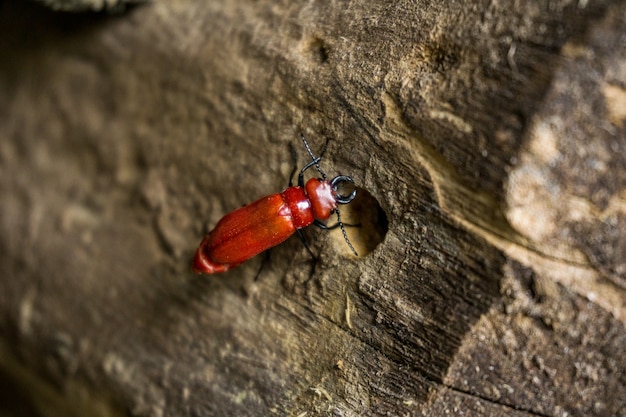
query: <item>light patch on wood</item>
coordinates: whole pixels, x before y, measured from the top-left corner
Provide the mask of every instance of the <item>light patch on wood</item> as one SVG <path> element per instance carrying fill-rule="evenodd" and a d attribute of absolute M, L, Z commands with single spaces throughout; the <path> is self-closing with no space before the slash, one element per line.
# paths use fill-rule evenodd
<path fill-rule="evenodd" d="M 556 214 L 554 207 L 558 192 L 555 192 L 556 185 L 547 183 L 547 177 L 541 167 L 534 164 L 522 165 L 520 169 L 514 170 L 509 177 L 508 192 L 507 198 L 509 210 L 506 214 L 508 220 L 515 229 L 525 236 L 534 240 L 542 240 L 556 233 Z"/>
<path fill-rule="evenodd" d="M 605 84 L 602 90 L 604 95 L 607 109 L 609 113 L 609 120 L 614 124 L 620 128 L 624 126 L 624 120 L 626 120 L 626 90 L 615 85 L 609 84 Z"/>
<path fill-rule="evenodd" d="M 34 303 L 36 296 L 36 291 L 32 288 L 27 291 L 20 304 L 19 317 L 19 329 L 22 335 L 30 335 L 32 332 L 32 323 L 34 315 Z"/>
<path fill-rule="evenodd" d="M 352 329 L 353 327 L 351 319 L 351 309 L 352 307 L 350 299 L 348 294 L 346 294 L 346 298 L 345 317 L 346 323 L 348 327 L 348 328 Z"/>
<path fill-rule="evenodd" d="M 322 397 L 323 397 L 328 401 L 332 401 L 332 398 L 326 389 L 321 386 L 315 386 L 317 387 L 312 387 L 311 390 L 312 391 L 321 398 Z"/>
<path fill-rule="evenodd" d="M 445 121 L 453 125 L 458 130 L 465 134 L 469 134 L 473 132 L 473 128 L 470 123 L 465 122 L 462 118 L 452 113 L 447 111 L 436 110 L 432 110 L 428 113 L 431 118 Z"/>
<path fill-rule="evenodd" d="M 548 164 L 556 160 L 560 155 L 557 143 L 557 137 L 551 126 L 552 121 L 548 122 L 541 122 L 536 125 L 534 130 L 532 139 L 530 143 L 530 149 L 531 153 L 545 163 Z"/>

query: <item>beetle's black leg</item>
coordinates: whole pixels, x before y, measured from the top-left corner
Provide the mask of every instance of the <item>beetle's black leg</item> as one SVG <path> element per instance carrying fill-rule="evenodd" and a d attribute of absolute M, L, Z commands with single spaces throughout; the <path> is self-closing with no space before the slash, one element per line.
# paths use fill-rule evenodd
<path fill-rule="evenodd" d="M 313 266 L 307 279 L 305 283 L 308 283 L 314 275 L 315 273 L 317 264 L 319 259 L 318 258 L 313 252 L 308 245 L 302 232 L 300 229 L 296 229 L 296 232 L 298 236 L 313 259 Z"/>
<path fill-rule="evenodd" d="M 314 258 L 317 262 L 317 257 L 310 248 L 306 241 L 306 240 L 301 230 L 300 229 L 296 229 L 296 233 L 303 244 L 313 259 Z"/>
<path fill-rule="evenodd" d="M 270 250 L 265 250 L 267 251 L 263 252 L 263 258 L 260 266 L 259 269 L 256 274 L 254 280 L 256 282 L 260 276 L 260 275 L 266 264 L 269 260 L 270 256 Z"/>
<path fill-rule="evenodd" d="M 324 230 L 330 230 L 335 228 L 340 227 L 345 241 L 356 257 L 358 254 L 351 243 L 347 235 L 345 228 L 345 226 L 358 227 L 361 225 L 359 224 L 354 225 L 350 224 L 346 224 L 341 221 L 339 209 L 335 210 L 338 218 L 338 222 L 336 224 L 329 226 L 316 219 L 314 220 L 313 224 L 318 227 Z"/>
<path fill-rule="evenodd" d="M 297 155 L 296 151 L 294 147 L 290 142 L 289 145 L 294 165 L 289 178 L 289 187 L 293 187 L 293 178 L 297 169 Z"/>
<path fill-rule="evenodd" d="M 340 223 L 338 222 L 332 225 L 327 225 L 319 220 L 315 219 L 313 223 L 315 226 L 323 230 L 332 230 L 338 228 L 336 227 L 341 227 L 341 225 L 348 227 L 361 227 L 360 223 L 355 224 L 347 223 Z"/>

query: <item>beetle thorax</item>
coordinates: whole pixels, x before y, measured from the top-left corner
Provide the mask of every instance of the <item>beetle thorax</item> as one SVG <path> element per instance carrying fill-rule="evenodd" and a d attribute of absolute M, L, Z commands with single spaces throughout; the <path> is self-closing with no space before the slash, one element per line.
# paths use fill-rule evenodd
<path fill-rule="evenodd" d="M 337 202 L 334 190 L 330 183 L 326 180 L 321 180 L 313 177 L 312 179 L 308 180 L 305 186 L 306 193 L 311 202 L 311 206 L 315 219 L 324 220 L 330 217 L 331 213 L 337 208 Z"/>
<path fill-rule="evenodd" d="M 314 221 L 310 199 L 308 197 L 305 193 L 303 188 L 298 186 L 293 186 L 284 190 L 281 194 L 285 203 L 285 212 L 281 211 L 278 215 L 290 217 L 294 227 L 298 229 L 308 226 Z"/>

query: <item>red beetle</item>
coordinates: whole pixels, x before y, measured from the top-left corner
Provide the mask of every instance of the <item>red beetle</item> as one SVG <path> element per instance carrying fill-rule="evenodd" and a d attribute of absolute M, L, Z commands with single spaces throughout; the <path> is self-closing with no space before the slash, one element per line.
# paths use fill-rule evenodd
<path fill-rule="evenodd" d="M 294 187 L 292 182 L 296 167 L 292 171 L 289 186 L 283 192 L 267 196 L 225 215 L 204 238 L 196 251 L 192 266 L 193 272 L 210 274 L 225 272 L 256 255 L 282 242 L 295 233 L 305 242 L 300 229 L 313 224 L 324 229 L 330 229 L 339 226 L 349 247 L 356 256 L 357 254 L 348 238 L 341 220 L 338 205 L 350 203 L 357 196 L 355 187 L 348 196 L 340 194 L 339 189 L 345 182 L 354 186 L 352 177 L 340 175 L 329 181 L 319 165 L 322 156 L 326 149 L 327 141 L 319 157 L 315 157 L 303 135 L 304 144 L 312 160 L 301 169 L 298 178 L 298 185 Z M 311 178 L 304 185 L 304 171 L 315 166 L 323 178 Z M 320 221 L 329 218 L 332 213 L 337 213 L 338 221 L 334 226 L 327 226 Z"/>

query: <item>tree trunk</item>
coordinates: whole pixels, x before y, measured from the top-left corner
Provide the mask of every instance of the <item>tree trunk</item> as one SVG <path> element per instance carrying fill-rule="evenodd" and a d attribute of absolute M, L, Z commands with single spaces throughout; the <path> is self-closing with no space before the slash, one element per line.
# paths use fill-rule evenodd
<path fill-rule="evenodd" d="M 275 2 L 263 0 L 233 2 L 159 1 L 119 14 L 57 14 L 29 4 L 5 3 L 0 14 L 0 269 L 0 378 L 2 415 L 265 416 L 483 415 L 593 416 L 626 415 L 626 48 L 626 1 L 571 2 Z M 316 154 L 330 138 L 320 166 L 330 176 L 350 174 L 358 185 L 358 200 L 341 208 L 347 231 L 359 255 L 352 255 L 340 231 L 304 230 L 315 260 L 296 237 L 222 275 L 194 276 L 189 261 L 203 236 L 226 213 L 286 187 L 293 163 L 289 144 L 297 151 L 299 168 L 311 159 L 299 139 L 302 132 Z"/>

